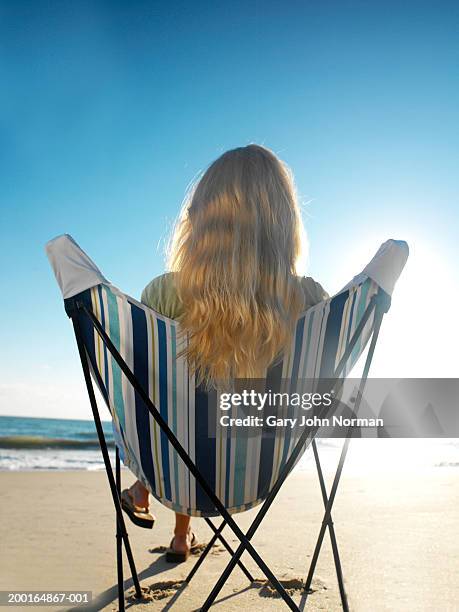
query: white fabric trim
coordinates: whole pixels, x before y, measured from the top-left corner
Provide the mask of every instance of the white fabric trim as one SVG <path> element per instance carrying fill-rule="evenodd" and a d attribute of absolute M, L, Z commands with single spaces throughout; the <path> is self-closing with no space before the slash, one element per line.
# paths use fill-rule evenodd
<path fill-rule="evenodd" d="M 389 239 L 381 245 L 373 258 L 365 267 L 362 272 L 354 277 L 341 291 L 345 290 L 356 284 L 360 283 L 369 277 L 377 283 L 385 292 L 391 296 L 395 285 L 406 263 L 409 253 L 409 248 L 407 243 L 402 240 Z"/>
<path fill-rule="evenodd" d="M 109 283 L 95 264 L 68 234 L 63 234 L 49 241 L 46 245 L 46 252 L 61 290 L 64 299 L 72 297 L 85 290 L 102 283 Z M 389 239 L 381 245 L 373 258 L 365 267 L 362 272 L 354 277 L 341 291 L 345 290 L 361 282 L 370 276 L 387 294 L 392 295 L 395 284 L 401 273 L 408 258 L 409 250 L 406 241 Z"/>
<path fill-rule="evenodd" d="M 95 264 L 78 245 L 69 234 L 63 234 L 51 240 L 46 244 L 45 249 L 49 260 L 62 293 L 64 299 L 75 296 L 83 291 L 99 284 L 108 282 Z"/>

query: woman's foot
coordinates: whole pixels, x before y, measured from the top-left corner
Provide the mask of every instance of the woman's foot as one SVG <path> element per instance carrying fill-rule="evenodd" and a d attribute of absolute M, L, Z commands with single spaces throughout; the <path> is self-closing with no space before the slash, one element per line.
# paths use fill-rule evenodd
<path fill-rule="evenodd" d="M 122 508 L 127 514 L 133 523 L 140 527 L 150 529 L 153 527 L 155 521 L 155 517 L 149 513 L 148 507 L 149 503 L 149 496 L 148 492 L 140 482 L 136 482 L 133 486 L 128 489 L 123 490 L 121 494 L 121 504 Z"/>
<path fill-rule="evenodd" d="M 170 544 L 170 547 L 166 553 L 166 562 L 177 563 L 186 561 L 194 547 L 197 545 L 197 540 L 194 533 L 189 529 L 186 535 L 180 534 L 175 534 Z"/>
<path fill-rule="evenodd" d="M 175 534 L 173 539 L 171 543 L 171 547 L 174 551 L 179 552 L 185 552 L 190 551 L 196 540 L 194 533 L 190 529 L 186 535 L 181 535 Z"/>
<path fill-rule="evenodd" d="M 143 509 L 148 512 L 149 504 L 149 493 L 145 486 L 139 481 L 137 481 L 127 490 L 132 501 L 134 505 L 138 507 L 139 509 Z"/>

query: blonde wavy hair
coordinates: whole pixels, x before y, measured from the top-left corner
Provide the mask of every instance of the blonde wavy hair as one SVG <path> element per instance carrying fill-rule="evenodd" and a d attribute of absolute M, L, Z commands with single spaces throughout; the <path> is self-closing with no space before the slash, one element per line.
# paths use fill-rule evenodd
<path fill-rule="evenodd" d="M 254 144 L 226 152 L 213 162 L 189 191 L 170 243 L 169 268 L 173 273 L 177 292 L 184 309 L 180 322 L 189 339 L 185 352 L 190 367 L 197 375 L 199 380 L 217 388 L 235 378 L 263 377 L 267 368 L 285 349 L 291 341 L 296 320 L 304 305 L 304 296 L 297 272 L 297 265 L 302 254 L 305 236 L 292 175 L 288 167 L 270 149 Z"/>

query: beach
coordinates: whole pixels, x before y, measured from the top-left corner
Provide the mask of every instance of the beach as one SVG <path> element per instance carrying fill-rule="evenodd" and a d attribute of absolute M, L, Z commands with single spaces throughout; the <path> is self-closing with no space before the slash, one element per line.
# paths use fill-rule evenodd
<path fill-rule="evenodd" d="M 459 497 L 457 468 L 444 467 L 428 470 L 344 472 L 335 504 L 333 514 L 350 608 L 357 611 L 456 611 L 459 598 L 459 541 L 457 537 Z M 2 544 L 0 567 L 0 590 L 88 590 L 94 592 L 89 610 L 117 610 L 115 550 L 115 517 L 105 473 L 101 471 L 77 471 L 0 471 L 1 503 L 0 537 Z M 222 546 L 216 546 L 186 589 L 180 583 L 191 569 L 196 557 L 176 566 L 165 563 L 164 548 L 170 543 L 173 521 L 173 514 L 153 500 L 151 508 L 158 519 L 152 531 L 141 529 L 126 521 L 142 587 L 149 590 L 146 602 L 130 601 L 130 610 L 174 610 L 185 612 L 199 609 L 229 559 Z M 311 467 L 294 472 L 288 479 L 253 540 L 253 544 L 279 579 L 287 581 L 304 579 L 320 526 L 323 508 L 317 476 Z M 237 567 L 216 601 L 215 610 L 280 610 L 288 608 L 267 589 L 250 585 Z M 328 533 L 318 563 L 312 594 L 308 598 L 306 610 L 340 610 L 339 595 Z M 211 532 L 202 519 L 193 519 L 193 527 L 200 542 L 208 542 Z M 256 509 L 234 516 L 242 528 L 247 528 L 256 513 Z M 246 553 L 243 558 L 254 577 L 262 579 L 262 574 Z M 128 470 L 122 470 L 123 487 L 134 481 Z M 125 562 L 126 592 L 132 592 L 128 568 Z M 236 546 L 235 538 L 228 528 L 226 534 L 231 545 Z M 300 602 L 301 591 L 293 590 L 295 601 Z"/>

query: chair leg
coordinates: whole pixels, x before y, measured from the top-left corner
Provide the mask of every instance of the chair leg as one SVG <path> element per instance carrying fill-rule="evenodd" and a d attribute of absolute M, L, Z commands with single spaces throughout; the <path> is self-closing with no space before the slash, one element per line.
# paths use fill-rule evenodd
<path fill-rule="evenodd" d="M 344 612 L 348 612 L 349 608 L 345 590 L 341 564 L 337 542 L 332 518 L 330 514 L 328 526 L 332 549 L 336 571 L 342 606 Z M 322 470 L 319 458 L 316 442 L 313 439 L 312 444 L 321 490 L 324 506 L 327 507 L 328 501 L 328 497 Z M 312 576 L 308 576 L 305 587 L 305 592 L 309 591 L 312 580 Z"/>
<path fill-rule="evenodd" d="M 324 537 L 325 533 L 330 521 L 332 508 L 336 494 L 345 459 L 350 439 L 351 438 L 347 438 L 344 444 L 341 454 L 338 466 L 333 482 L 331 491 L 326 505 L 323 519 L 319 534 L 314 551 L 304 589 L 306 599 L 310 590 L 314 573 Z"/>
<path fill-rule="evenodd" d="M 208 517 L 204 519 L 213 532 L 213 536 L 202 553 L 185 580 L 189 583 L 218 539 L 222 543 L 231 556 L 235 553 L 221 533 L 227 524 L 224 519 L 218 528 L 217 528 Z M 251 584 L 255 580 L 241 561 L 238 561 L 238 565 Z"/>
<path fill-rule="evenodd" d="M 101 422 L 90 374 L 88 359 L 85 350 L 77 317 L 72 315 L 72 320 L 82 367 L 94 420 L 108 480 L 119 526 L 121 536 L 130 568 L 135 590 L 136 597 L 141 598 L 142 594 L 133 556 L 125 524 L 121 507 L 120 499 L 113 474 L 109 455 Z M 124 601 L 124 592 L 123 594 L 123 603 Z"/>
<path fill-rule="evenodd" d="M 201 554 L 191 570 L 185 580 L 188 584 L 189 583 L 207 556 L 210 551 L 217 540 L 219 535 L 223 529 L 227 522 L 224 519 L 218 528 L 215 528 L 214 534 L 213 536 L 207 545 L 205 549 Z"/>
<path fill-rule="evenodd" d="M 209 519 L 205 518 L 206 522 L 213 531 L 230 555 L 233 556 L 235 551 L 231 547 L 226 540 L 221 534 L 221 530 L 217 535 L 217 529 L 213 523 Z M 237 564 L 240 568 L 249 581 L 251 583 L 255 581 L 253 577 L 244 565 L 239 559 Z M 222 529 L 226 524 L 225 520 Z"/>
<path fill-rule="evenodd" d="M 122 550 L 122 535 L 120 523 L 116 516 L 116 541 L 117 563 L 118 592 L 119 608 L 119 612 L 124 612 L 125 608 L 124 589 L 123 567 Z M 119 498 L 121 494 L 121 477 L 120 460 L 118 448 L 116 448 L 116 465 L 115 469 L 116 477 L 116 487 Z"/>
<path fill-rule="evenodd" d="M 341 453 L 338 466 L 336 471 L 331 490 L 330 495 L 326 504 L 325 511 L 320 531 L 314 551 L 304 589 L 304 601 L 305 603 L 311 587 L 314 573 L 322 544 L 327 527 L 331 521 L 331 512 L 348 449 L 352 435 L 352 427 L 350 426 L 347 431 L 346 438 Z M 353 414 L 357 415 L 360 406 L 372 359 L 379 333 L 384 313 L 384 306 L 378 306 L 375 311 L 374 324 L 374 328 L 358 391 Z M 347 599 L 345 596 L 345 604 L 347 607 Z"/>
<path fill-rule="evenodd" d="M 228 579 L 243 553 L 247 547 L 270 506 L 271 497 L 273 500 L 277 492 L 272 491 L 266 500 L 246 533 L 239 537 L 240 543 L 236 551 L 232 554 L 232 558 L 211 591 L 209 595 L 201 608 L 201 612 L 207 612 L 210 608 L 224 585 Z M 300 612 L 300 610 L 293 600 L 286 592 L 284 587 L 269 569 L 267 565 L 259 555 L 254 556 L 252 555 L 259 568 L 269 579 L 272 585 L 278 592 L 288 607 L 295 612 Z M 270 574 L 275 580 L 271 579 Z"/>

